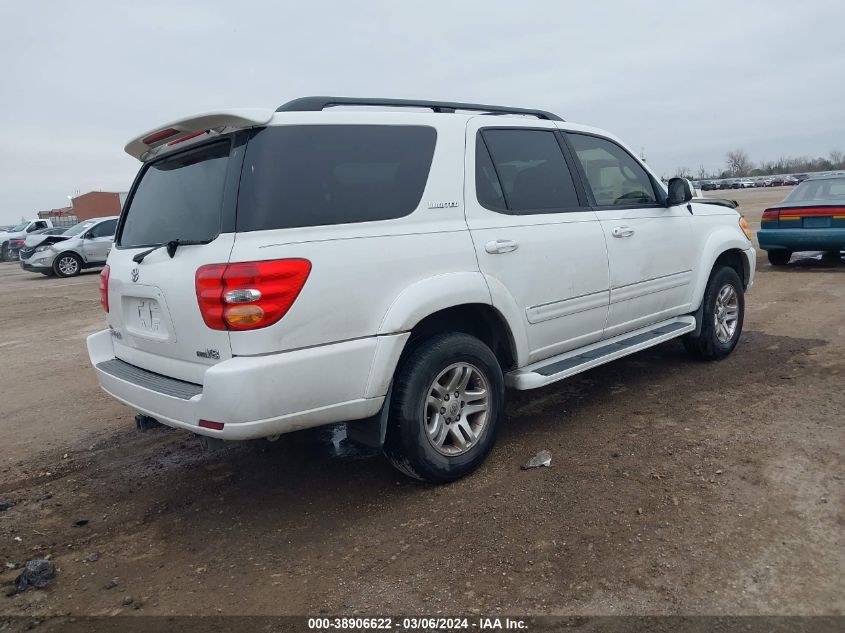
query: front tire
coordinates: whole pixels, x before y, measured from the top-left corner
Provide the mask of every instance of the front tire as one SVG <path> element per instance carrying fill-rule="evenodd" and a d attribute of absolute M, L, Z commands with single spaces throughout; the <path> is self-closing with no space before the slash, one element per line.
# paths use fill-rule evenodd
<path fill-rule="evenodd" d="M 459 479 L 478 468 L 493 447 L 504 404 L 504 381 L 501 368 L 492 350 L 477 338 L 463 333 L 447 333 L 434 336 L 420 343 L 402 360 L 395 377 L 384 449 L 385 455 L 398 470 L 414 478 L 434 483 L 443 483 Z"/>
<path fill-rule="evenodd" d="M 742 281 L 736 271 L 732 268 L 724 266 L 713 270 L 704 293 L 702 322 L 699 334 L 695 336 L 688 335 L 682 338 L 685 347 L 690 354 L 708 360 L 719 360 L 729 355 L 737 345 L 741 334 L 744 318 L 744 293 Z"/>
<path fill-rule="evenodd" d="M 767 251 L 767 256 L 771 265 L 776 266 L 784 266 L 788 264 L 792 256 L 792 252 L 787 250 L 777 249 L 779 250 L 771 250 Z"/>
<path fill-rule="evenodd" d="M 56 257 L 53 266 L 53 271 L 56 276 L 64 278 L 76 276 L 81 272 L 82 266 L 82 261 L 80 257 L 73 253 L 62 253 Z"/>

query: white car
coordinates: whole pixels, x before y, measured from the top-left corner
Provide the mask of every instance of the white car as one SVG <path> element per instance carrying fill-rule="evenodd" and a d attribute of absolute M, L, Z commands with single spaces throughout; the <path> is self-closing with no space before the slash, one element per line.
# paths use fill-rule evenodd
<path fill-rule="evenodd" d="M 739 181 L 739 187 L 742 188 L 753 188 L 756 186 L 754 181 L 745 179 Z"/>
<path fill-rule="evenodd" d="M 15 243 L 22 241 L 31 233 L 54 227 L 50 219 L 34 219 L 32 220 L 25 220 L 14 226 L 10 227 L 4 231 L 0 231 L 0 260 L 5 261 L 16 261 L 18 258 L 18 253 L 19 247 L 15 246 Z"/>
<path fill-rule="evenodd" d="M 38 272 L 48 276 L 69 277 L 76 276 L 84 269 L 104 266 L 113 243 L 118 216 L 110 216 L 86 220 L 73 226 L 60 235 L 44 236 L 34 240 L 27 239 L 19 255 L 21 268 L 31 272 Z"/>
<path fill-rule="evenodd" d="M 478 467 L 491 449 L 504 408 L 505 388 L 534 389 L 679 336 L 697 356 L 718 360 L 733 351 L 742 330 L 745 291 L 753 282 L 756 258 L 745 221 L 725 201 L 692 199 L 688 181 L 673 178 L 666 189 L 629 148 L 607 132 L 562 120 L 549 112 L 482 105 L 378 99 L 311 97 L 288 102 L 277 110 L 234 110 L 201 114 L 158 127 L 127 144 L 126 151 L 143 162 L 125 206 L 99 290 L 109 328 L 88 337 L 88 351 L 102 389 L 145 416 L 210 438 L 244 441 L 347 420 L 349 437 L 380 447 L 400 471 L 434 483 L 456 479 Z"/>

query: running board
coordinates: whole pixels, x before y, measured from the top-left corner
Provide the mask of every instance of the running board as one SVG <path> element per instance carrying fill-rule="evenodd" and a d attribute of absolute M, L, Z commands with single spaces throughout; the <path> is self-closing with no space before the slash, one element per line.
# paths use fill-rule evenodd
<path fill-rule="evenodd" d="M 672 339 L 694 330 L 697 325 L 694 316 L 684 316 L 675 318 L 547 359 L 510 372 L 505 377 L 506 386 L 520 390 L 538 388 L 560 380 Z"/>

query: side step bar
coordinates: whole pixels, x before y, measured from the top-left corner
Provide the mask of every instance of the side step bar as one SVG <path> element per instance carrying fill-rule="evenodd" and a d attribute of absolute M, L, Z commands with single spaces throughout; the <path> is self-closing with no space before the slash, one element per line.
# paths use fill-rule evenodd
<path fill-rule="evenodd" d="M 507 387 L 523 390 L 541 387 L 595 367 L 648 348 L 695 330 L 696 322 L 694 316 L 684 316 L 675 318 L 603 341 L 544 360 L 510 372 L 504 376 Z"/>

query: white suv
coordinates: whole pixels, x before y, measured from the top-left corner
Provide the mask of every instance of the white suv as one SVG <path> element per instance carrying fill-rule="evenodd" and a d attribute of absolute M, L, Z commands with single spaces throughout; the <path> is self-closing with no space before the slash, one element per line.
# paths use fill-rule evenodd
<path fill-rule="evenodd" d="M 453 480 L 475 469 L 490 452 L 503 411 L 505 386 L 521 390 L 539 387 L 676 337 L 698 356 L 718 360 L 733 351 L 742 330 L 745 292 L 754 278 L 755 256 L 745 222 L 727 201 L 692 199 L 688 181 L 673 178 L 666 191 L 651 171 L 614 136 L 541 111 L 462 103 L 311 97 L 289 102 L 275 111 L 238 110 L 207 113 L 162 126 L 130 142 L 125 149 L 144 163 L 129 194 L 100 286 L 109 329 L 88 337 L 89 355 L 105 392 L 164 424 L 223 440 L 259 438 L 346 420 L 349 437 L 381 448 L 398 469 L 434 483 Z"/>

